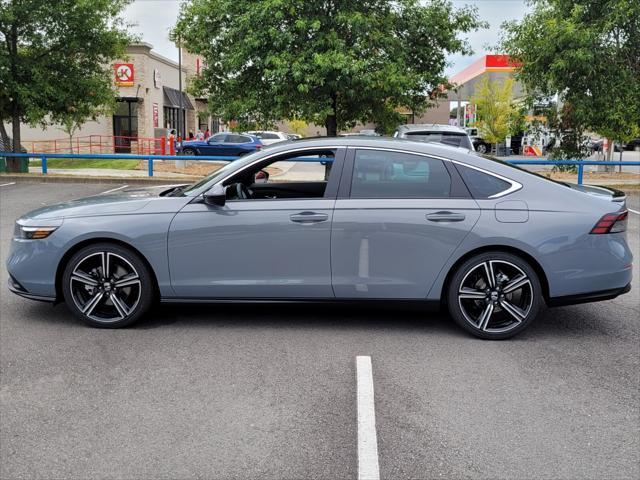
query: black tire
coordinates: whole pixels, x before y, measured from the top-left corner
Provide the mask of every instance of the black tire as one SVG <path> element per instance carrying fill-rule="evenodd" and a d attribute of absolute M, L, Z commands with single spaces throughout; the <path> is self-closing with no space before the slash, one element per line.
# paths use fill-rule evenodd
<path fill-rule="evenodd" d="M 118 328 L 127 326 L 140 319 L 155 301 L 154 280 L 148 268 L 138 255 L 128 249 L 114 243 L 100 243 L 88 246 L 75 253 L 66 264 L 62 279 L 62 289 L 65 302 L 74 315 L 92 327 L 105 328 Z M 102 276 L 106 260 L 107 278 Z"/>
<path fill-rule="evenodd" d="M 184 148 L 182 151 L 182 155 L 189 156 L 193 156 L 197 155 L 197 153 L 194 149 L 190 148 Z"/>
<path fill-rule="evenodd" d="M 487 151 L 488 150 L 486 145 L 482 143 L 477 145 L 476 150 L 479 153 L 486 153 Z"/>
<path fill-rule="evenodd" d="M 512 337 L 527 328 L 539 315 L 545 306 L 543 294 L 538 276 L 533 268 L 521 258 L 512 254 L 500 252 L 486 252 L 473 257 L 464 262 L 453 275 L 447 290 L 447 305 L 451 316 L 456 323 L 474 336 L 484 339 L 499 340 Z M 493 276 L 493 284 L 488 284 L 487 279 Z"/>

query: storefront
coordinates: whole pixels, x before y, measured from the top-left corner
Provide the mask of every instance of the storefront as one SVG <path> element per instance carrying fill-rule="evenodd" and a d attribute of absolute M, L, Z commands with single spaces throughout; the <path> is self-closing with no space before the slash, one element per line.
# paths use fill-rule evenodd
<path fill-rule="evenodd" d="M 179 90 L 181 82 L 183 88 L 188 85 L 189 77 L 196 74 L 196 58 L 183 51 L 183 65 L 180 73 L 177 63 L 154 52 L 151 45 L 146 43 L 138 43 L 128 46 L 126 60 L 114 62 L 111 68 L 113 82 L 118 94 L 114 111 L 86 123 L 74 136 L 71 149 L 69 138 L 59 126 L 53 125 L 45 129 L 23 125 L 22 130 L 23 143 L 28 150 L 37 152 L 82 153 L 149 153 L 160 141 L 153 141 L 167 135 L 168 131 L 181 127 L 186 135 L 190 131 L 196 132 L 203 118 L 209 123 L 210 119 L 201 112 L 197 115 L 194 98 Z M 181 108 L 183 117 L 179 123 Z"/>

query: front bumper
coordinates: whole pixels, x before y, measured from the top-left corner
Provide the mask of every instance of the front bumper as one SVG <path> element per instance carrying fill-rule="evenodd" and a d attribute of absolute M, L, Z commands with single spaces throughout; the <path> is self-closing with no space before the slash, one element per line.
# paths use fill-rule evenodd
<path fill-rule="evenodd" d="M 10 274 L 8 282 L 8 287 L 11 292 L 22 297 L 33 300 L 53 303 L 57 300 L 55 296 L 38 295 L 30 293 L 14 278 Z"/>

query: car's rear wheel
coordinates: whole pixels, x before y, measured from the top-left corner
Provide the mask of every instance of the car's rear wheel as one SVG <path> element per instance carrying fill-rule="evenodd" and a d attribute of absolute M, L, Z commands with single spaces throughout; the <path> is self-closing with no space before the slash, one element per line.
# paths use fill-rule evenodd
<path fill-rule="evenodd" d="M 513 336 L 525 329 L 539 314 L 544 306 L 539 278 L 531 266 L 518 256 L 500 252 L 487 252 L 471 258 L 462 264 L 454 274 L 449 285 L 447 300 L 449 311 L 452 317 L 459 325 L 472 334 L 483 339 L 505 339 Z"/>
<path fill-rule="evenodd" d="M 487 151 L 487 146 L 484 144 L 478 144 L 476 148 L 476 151 L 479 153 L 486 153 Z"/>
<path fill-rule="evenodd" d="M 126 326 L 138 320 L 149 308 L 153 302 L 154 296 L 153 280 L 144 262 L 133 252 L 116 244 L 102 243 L 85 247 L 72 256 L 65 268 L 62 279 L 62 286 L 65 302 L 75 316 L 94 327 L 115 328 Z"/>

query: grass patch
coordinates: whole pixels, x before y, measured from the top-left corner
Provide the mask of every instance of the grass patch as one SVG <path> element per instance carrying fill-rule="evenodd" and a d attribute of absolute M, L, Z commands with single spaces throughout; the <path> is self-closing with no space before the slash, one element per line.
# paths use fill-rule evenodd
<path fill-rule="evenodd" d="M 130 170 L 135 170 L 140 160 L 124 160 L 90 159 L 52 158 L 47 160 L 47 168 L 72 169 L 82 169 L 86 168 L 105 169 Z M 41 166 L 41 159 L 30 160 L 29 166 Z"/>

